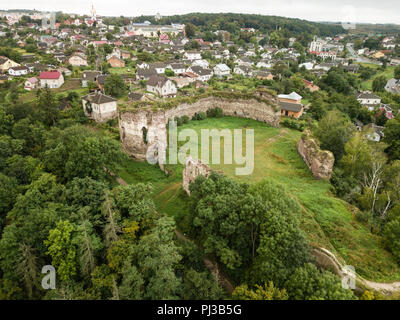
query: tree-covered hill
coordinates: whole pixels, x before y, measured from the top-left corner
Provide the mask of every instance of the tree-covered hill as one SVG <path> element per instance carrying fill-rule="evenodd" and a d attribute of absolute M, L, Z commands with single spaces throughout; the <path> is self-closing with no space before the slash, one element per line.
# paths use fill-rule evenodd
<path fill-rule="evenodd" d="M 297 36 L 303 34 L 307 34 L 323 36 L 332 36 L 345 32 L 341 25 L 317 23 L 299 19 L 251 14 L 219 13 L 189 13 L 189 14 L 164 17 L 156 22 L 153 16 L 141 16 L 133 19 L 134 22 L 143 22 L 147 20 L 156 24 L 185 23 L 183 24 L 191 23 L 207 30 L 225 30 L 234 33 L 242 28 L 254 28 L 266 33 L 273 31 L 280 28 L 285 29 L 293 36 Z"/>

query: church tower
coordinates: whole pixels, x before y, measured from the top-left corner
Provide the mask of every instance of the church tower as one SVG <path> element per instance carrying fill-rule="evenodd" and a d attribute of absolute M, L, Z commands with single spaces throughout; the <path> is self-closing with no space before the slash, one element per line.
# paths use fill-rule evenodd
<path fill-rule="evenodd" d="M 96 21 L 96 12 L 94 8 L 94 6 L 92 3 L 91 12 L 91 16 L 92 20 Z"/>

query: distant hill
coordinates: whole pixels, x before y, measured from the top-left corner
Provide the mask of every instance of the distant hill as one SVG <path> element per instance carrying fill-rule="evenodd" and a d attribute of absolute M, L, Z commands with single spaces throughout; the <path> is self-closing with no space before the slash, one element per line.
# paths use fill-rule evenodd
<path fill-rule="evenodd" d="M 317 35 L 322 36 L 334 36 L 338 34 L 347 32 L 339 23 L 335 24 L 319 23 L 299 19 L 251 14 L 219 13 L 189 13 L 191 14 L 167 16 L 158 21 L 155 20 L 154 16 L 140 16 L 133 19 L 136 22 L 143 22 L 147 20 L 153 23 L 165 24 L 176 23 L 191 23 L 200 27 L 209 27 L 214 26 L 218 29 L 226 30 L 231 32 L 235 28 L 255 28 L 267 33 L 279 29 L 285 29 L 293 36 L 297 36 L 301 34 Z"/>

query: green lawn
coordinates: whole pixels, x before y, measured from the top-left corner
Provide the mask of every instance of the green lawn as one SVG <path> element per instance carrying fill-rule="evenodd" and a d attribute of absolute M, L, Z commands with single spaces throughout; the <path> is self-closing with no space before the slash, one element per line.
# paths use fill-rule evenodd
<path fill-rule="evenodd" d="M 300 138 L 301 132 L 285 128 L 273 128 L 265 124 L 253 120 L 230 117 L 225 117 L 218 119 L 208 119 L 201 121 L 192 121 L 178 129 L 192 128 L 198 132 L 203 128 L 208 129 L 218 128 L 237 129 L 251 128 L 255 130 L 254 165 L 254 170 L 252 174 L 247 176 L 239 176 L 235 174 L 236 165 L 210 165 L 213 169 L 222 171 L 227 175 L 242 182 L 253 183 L 266 179 L 270 179 L 283 185 L 293 199 L 297 201 L 302 208 L 301 227 L 307 234 L 311 244 L 329 249 L 337 255 L 339 259 L 355 267 L 357 273 L 368 280 L 379 281 L 400 281 L 400 269 L 390 253 L 384 250 L 379 238 L 371 234 L 366 226 L 358 222 L 354 217 L 356 209 L 331 194 L 329 181 L 314 180 L 308 168 L 297 153 L 296 145 Z M 181 187 L 183 165 L 168 166 L 171 173 L 167 176 L 159 170 L 157 166 L 131 161 L 127 161 L 118 173 L 129 183 L 150 182 L 154 185 L 154 199 L 158 210 L 175 217 L 180 228 L 185 228 L 186 197 Z"/>
<path fill-rule="evenodd" d="M 384 71 L 380 70 L 378 70 L 376 74 L 369 80 L 365 81 L 362 81 L 361 85 L 361 89 L 363 90 L 367 90 L 371 91 L 372 89 L 372 85 L 373 81 L 375 78 L 383 75 L 388 80 L 394 78 L 394 71 L 395 67 L 391 66 L 387 66 L 385 70 Z M 380 67 L 379 65 L 363 63 L 359 63 L 365 67 L 369 67 L 373 69 L 379 69 Z"/>
<path fill-rule="evenodd" d="M 130 75 L 134 76 L 133 67 L 125 67 L 119 68 L 115 67 L 113 68 L 109 68 L 109 72 L 112 74 L 123 74 Z"/>
<path fill-rule="evenodd" d="M 89 93 L 88 88 L 86 88 L 82 87 L 80 81 L 78 80 L 66 80 L 65 82 L 60 88 L 52 89 L 50 90 L 56 94 L 74 92 L 78 93 L 78 95 L 82 96 Z M 36 99 L 36 96 L 37 90 L 32 90 L 34 91 L 27 91 L 20 95 L 19 97 L 19 101 L 23 103 L 31 101 Z"/>

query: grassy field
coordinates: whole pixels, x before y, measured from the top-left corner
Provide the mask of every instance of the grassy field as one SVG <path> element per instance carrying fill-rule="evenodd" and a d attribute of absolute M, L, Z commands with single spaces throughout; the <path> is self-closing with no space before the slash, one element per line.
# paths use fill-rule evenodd
<path fill-rule="evenodd" d="M 62 93 L 76 92 L 80 96 L 82 96 L 89 93 L 88 88 L 86 88 L 82 87 L 80 81 L 78 80 L 66 80 L 64 84 L 59 88 L 53 89 L 50 90 L 56 94 L 56 95 Z M 36 94 L 37 90 L 32 90 L 34 91 L 27 91 L 20 95 L 19 100 L 21 102 L 25 103 L 36 99 Z"/>
<path fill-rule="evenodd" d="M 109 72 L 112 74 L 119 74 L 134 75 L 133 68 L 131 67 L 125 67 L 117 68 L 119 67 L 115 67 L 113 68 L 109 68 Z"/>
<path fill-rule="evenodd" d="M 394 69 L 396 69 L 392 66 L 387 66 L 385 70 L 384 71 L 380 70 L 378 70 L 376 74 L 366 81 L 362 81 L 361 85 L 361 89 L 363 90 L 367 90 L 371 91 L 372 89 L 372 85 L 373 81 L 375 78 L 383 75 L 388 80 L 394 78 Z M 378 65 L 365 63 L 361 63 L 359 64 L 365 67 L 369 67 L 373 69 L 378 69 L 381 67 Z"/>
<path fill-rule="evenodd" d="M 295 147 L 302 133 L 286 128 L 273 128 L 265 124 L 253 120 L 228 117 L 218 119 L 208 119 L 201 121 L 192 121 L 178 129 L 192 128 L 198 132 L 202 129 L 224 128 L 228 129 L 253 128 L 255 132 L 254 143 L 254 170 L 252 174 L 247 176 L 239 176 L 235 174 L 236 165 L 210 165 L 213 169 L 222 171 L 227 175 L 242 182 L 253 183 L 266 179 L 270 179 L 283 185 L 293 199 L 297 201 L 302 209 L 301 226 L 306 233 L 311 244 L 329 249 L 336 254 L 338 258 L 355 267 L 357 273 L 369 280 L 378 281 L 400 281 L 400 269 L 389 252 L 384 249 L 378 237 L 371 234 L 366 226 L 358 222 L 355 217 L 355 209 L 345 202 L 331 195 L 329 182 L 314 180 L 309 170 L 298 154 Z M 181 187 L 183 165 L 174 165 L 169 176 L 164 175 L 157 166 L 129 161 L 120 168 L 119 175 L 129 183 L 150 182 L 154 185 L 154 199 L 158 209 L 174 217 L 179 225 L 185 225 L 186 197 Z"/>

